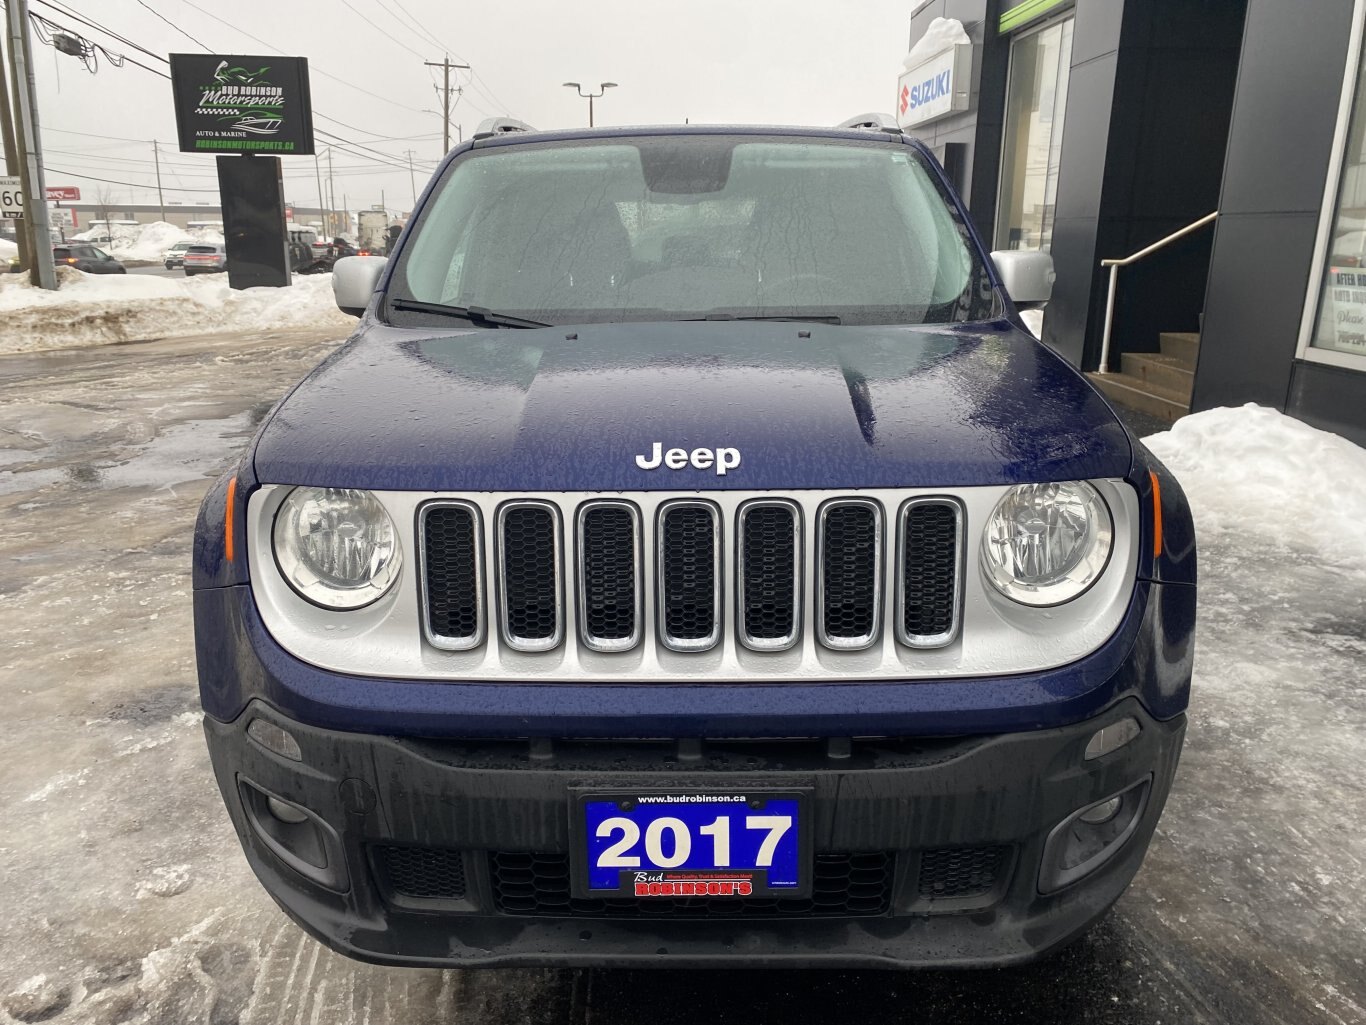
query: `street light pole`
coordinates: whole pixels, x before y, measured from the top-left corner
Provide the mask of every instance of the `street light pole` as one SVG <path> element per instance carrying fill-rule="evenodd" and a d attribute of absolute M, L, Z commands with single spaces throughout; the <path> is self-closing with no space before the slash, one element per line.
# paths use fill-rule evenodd
<path fill-rule="evenodd" d="M 579 96 L 589 100 L 589 127 L 594 127 L 594 99 L 602 97 L 607 89 L 617 87 L 617 82 L 604 82 L 600 84 L 598 92 L 584 92 L 580 83 L 574 82 L 567 82 L 562 85 L 567 88 L 575 88 Z"/>

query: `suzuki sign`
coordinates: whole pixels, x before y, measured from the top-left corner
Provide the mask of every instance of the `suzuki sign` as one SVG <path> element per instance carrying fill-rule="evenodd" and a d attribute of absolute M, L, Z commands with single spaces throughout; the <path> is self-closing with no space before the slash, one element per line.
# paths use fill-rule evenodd
<path fill-rule="evenodd" d="M 906 130 L 954 113 L 968 110 L 970 106 L 972 44 L 955 44 L 906 71 L 899 77 L 895 109 L 899 126 Z"/>

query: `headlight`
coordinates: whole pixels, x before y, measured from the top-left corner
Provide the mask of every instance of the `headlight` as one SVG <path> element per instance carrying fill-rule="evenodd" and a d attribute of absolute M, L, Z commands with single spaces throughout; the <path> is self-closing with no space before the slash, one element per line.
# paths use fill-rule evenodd
<path fill-rule="evenodd" d="M 401 552 L 393 522 L 380 502 L 370 493 L 363 490 L 298 487 L 286 497 L 275 518 L 273 537 L 276 558 L 284 578 L 300 596 L 327 609 L 357 609 L 379 599 L 397 579 L 401 563 Z"/>
<path fill-rule="evenodd" d="M 1004 596 L 1027 606 L 1050 606 L 1069 601 L 1084 593 L 1103 571 L 1113 546 L 1113 524 L 1108 507 L 1094 487 L 1081 481 L 1015 486 L 1006 493 L 993 510 L 984 532 L 982 556 L 987 577 Z"/>

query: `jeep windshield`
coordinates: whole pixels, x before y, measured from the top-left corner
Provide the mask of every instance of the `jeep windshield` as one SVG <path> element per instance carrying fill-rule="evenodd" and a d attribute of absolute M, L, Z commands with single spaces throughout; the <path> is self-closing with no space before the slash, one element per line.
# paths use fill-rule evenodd
<path fill-rule="evenodd" d="M 489 315 L 548 324 L 695 319 L 809 319 L 841 324 L 946 323 L 990 317 L 994 299 L 975 245 L 921 153 L 897 139 L 856 140 L 810 136 L 683 134 L 519 143 L 470 150 L 447 167 L 398 261 L 384 313 L 395 324 L 428 323 L 444 314 L 490 326 Z"/>

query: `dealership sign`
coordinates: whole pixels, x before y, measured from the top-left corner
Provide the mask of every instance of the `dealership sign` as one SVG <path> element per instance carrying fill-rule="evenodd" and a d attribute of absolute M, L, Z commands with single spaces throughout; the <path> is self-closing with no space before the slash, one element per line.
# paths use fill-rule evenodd
<path fill-rule="evenodd" d="M 81 197 L 79 187 L 61 186 L 47 186 L 45 190 L 47 201 L 60 202 L 66 201 L 71 202 L 79 201 Z"/>
<path fill-rule="evenodd" d="M 307 59 L 295 57 L 171 54 L 170 63 L 180 147 L 182 152 L 253 153 L 276 155 L 313 155 L 314 145 Z"/>
<path fill-rule="evenodd" d="M 919 126 L 950 114 L 968 110 L 970 105 L 972 45 L 960 42 L 931 56 L 902 74 L 898 80 L 896 106 L 898 124 L 904 129 Z"/>

